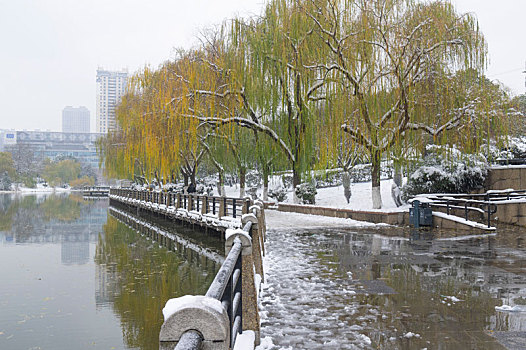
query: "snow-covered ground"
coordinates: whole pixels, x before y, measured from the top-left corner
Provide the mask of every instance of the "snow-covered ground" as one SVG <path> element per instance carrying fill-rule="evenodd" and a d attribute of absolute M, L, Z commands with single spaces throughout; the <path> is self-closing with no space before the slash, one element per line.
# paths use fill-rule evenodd
<path fill-rule="evenodd" d="M 364 312 L 371 320 L 378 311 L 375 307 L 368 310 L 360 305 L 354 298 L 356 294 L 356 285 L 346 276 L 335 277 L 320 260 L 320 256 L 312 246 L 312 237 L 301 234 L 301 229 L 292 229 L 285 220 L 288 216 L 291 222 L 297 223 L 298 218 L 304 219 L 303 226 L 313 228 L 316 224 L 317 217 L 299 214 L 281 213 L 267 209 L 266 218 L 269 225 L 266 244 L 267 253 L 264 260 L 265 280 L 260 296 L 261 334 L 261 344 L 255 350 L 330 349 L 361 349 L 370 347 L 371 339 L 362 332 L 361 326 L 355 325 L 350 317 L 344 316 Z M 364 223 L 349 220 L 344 223 L 349 227 L 363 227 Z M 325 240 L 321 230 L 316 236 L 321 245 Z M 323 219 L 322 222 L 338 225 L 344 222 L 337 220 L 327 221 Z"/>
<path fill-rule="evenodd" d="M 362 183 L 355 183 L 351 184 L 352 195 L 350 199 L 350 203 L 347 203 L 344 194 L 343 186 L 324 188 L 317 189 L 316 201 L 315 205 L 327 207 L 352 209 L 353 210 L 372 210 L 371 182 L 364 182 Z M 394 180 L 391 179 L 381 181 L 382 211 L 391 211 L 401 209 L 396 207 L 391 195 L 391 187 Z M 227 197 L 239 197 L 239 185 L 234 186 L 225 186 Z M 289 192 L 286 202 L 292 203 L 292 192 Z M 402 208 L 406 209 L 410 206 L 405 206 Z M 258 191 L 259 196 L 261 191 Z"/>
<path fill-rule="evenodd" d="M 278 230 L 289 229 L 308 229 L 334 227 L 374 227 L 380 225 L 386 225 L 384 224 L 377 224 L 349 219 L 328 217 L 286 212 L 281 212 L 273 210 L 266 210 L 265 213 L 266 225 L 267 229 L 274 229 Z"/>
<path fill-rule="evenodd" d="M 0 193 L 42 193 L 63 192 L 67 192 L 71 190 L 70 188 L 44 186 L 41 184 L 37 184 L 35 188 L 30 188 L 22 186 L 17 186 L 19 187 L 12 186 L 14 190 L 8 191 L 0 191 Z"/>

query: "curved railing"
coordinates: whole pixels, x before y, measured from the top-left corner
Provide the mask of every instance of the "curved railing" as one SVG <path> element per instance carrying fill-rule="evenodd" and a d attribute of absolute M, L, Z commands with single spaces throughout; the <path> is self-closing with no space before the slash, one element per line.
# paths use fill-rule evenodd
<path fill-rule="evenodd" d="M 205 214 L 211 213 L 219 217 L 228 216 L 235 218 L 239 217 L 242 213 L 247 213 L 252 201 L 247 198 L 233 198 L 201 195 L 197 194 L 187 194 L 159 191 L 138 190 L 118 188 L 111 188 L 110 194 L 132 199 L 164 205 L 168 207 L 172 206 L 176 208 L 182 208 L 188 210 L 195 210 Z"/>
<path fill-rule="evenodd" d="M 263 279 L 262 255 L 264 254 L 264 240 L 265 230 L 264 207 L 262 202 L 244 199 L 208 196 L 167 192 L 145 191 L 117 188 L 111 188 L 110 198 L 156 212 L 173 211 L 181 208 L 191 211 L 197 211 L 203 214 L 215 214 L 218 218 L 229 216 L 239 219 L 242 228 L 226 230 L 224 236 L 226 257 L 206 294 L 202 296 L 186 296 L 169 300 L 163 310 L 165 320 L 160 333 L 160 349 L 194 350 L 203 348 L 210 349 L 232 349 L 239 335 L 247 330 L 254 331 L 254 342 L 259 344 L 259 316 L 257 304 L 256 282 L 255 273 Z"/>

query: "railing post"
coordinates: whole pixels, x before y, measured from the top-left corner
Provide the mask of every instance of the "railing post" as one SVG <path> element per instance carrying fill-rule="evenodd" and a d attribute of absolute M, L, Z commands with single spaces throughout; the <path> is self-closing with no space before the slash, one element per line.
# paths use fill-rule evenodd
<path fill-rule="evenodd" d="M 168 300 L 165 307 L 163 308 L 164 322 L 161 328 L 159 336 L 159 350 L 173 350 L 180 340 L 189 337 L 189 330 L 192 337 L 192 331 L 198 331 L 201 336 L 203 346 L 194 348 L 197 349 L 201 348 L 213 350 L 228 350 L 230 343 L 230 331 L 228 315 L 219 300 L 205 296 L 185 296 Z M 200 343 L 194 333 L 194 338 L 198 345 Z"/>
<path fill-rule="evenodd" d="M 216 198 L 214 197 L 212 197 L 212 205 L 213 213 L 215 216 L 216 212 Z"/>
<path fill-rule="evenodd" d="M 233 198 L 232 201 L 232 209 L 233 207 L 232 212 L 233 218 L 236 218 L 236 198 Z"/>
<path fill-rule="evenodd" d="M 466 200 L 465 205 L 465 220 L 468 221 L 468 203 Z"/>
<path fill-rule="evenodd" d="M 254 214 L 244 214 L 241 219 L 243 228 L 249 222 L 251 222 L 251 229 L 250 235 L 252 239 L 252 248 L 253 258 L 255 269 L 256 274 L 260 275 L 262 281 L 264 281 L 264 273 L 262 259 L 262 248 L 263 243 L 261 233 L 261 226 L 259 225 L 259 221 L 257 217 L 260 215 L 260 207 L 254 206 L 256 213 Z"/>
<path fill-rule="evenodd" d="M 487 223 L 489 229 L 491 226 L 491 214 L 490 205 L 489 196 L 488 194 L 487 203 Z"/>
<path fill-rule="evenodd" d="M 257 297 L 254 274 L 254 261 L 252 256 L 253 246 L 253 242 L 248 233 L 241 229 L 233 230 L 228 228 L 225 233 L 225 248 L 227 255 L 230 250 L 235 240 L 240 239 L 243 247 L 241 261 L 241 279 L 242 285 L 241 302 L 242 314 L 241 318 L 242 322 L 242 330 L 252 330 L 255 334 L 256 345 L 260 344 L 260 323 L 257 302 Z M 233 314 L 233 321 L 235 320 L 235 316 Z M 235 335 L 231 335 L 232 339 Z"/>
<path fill-rule="evenodd" d="M 194 199 L 193 195 L 189 194 L 188 197 L 188 206 L 187 210 L 189 211 L 193 210 L 194 204 Z"/>
<path fill-rule="evenodd" d="M 249 211 L 250 204 L 250 200 L 249 198 L 245 198 L 244 201 L 242 210 L 242 214 L 247 214 Z"/>
<path fill-rule="evenodd" d="M 220 219 L 221 217 L 226 215 L 226 198 L 224 197 L 219 200 L 219 205 L 218 218 Z"/>
<path fill-rule="evenodd" d="M 176 209 L 181 208 L 182 202 L 181 193 L 177 193 L 176 204 Z"/>
<path fill-rule="evenodd" d="M 201 213 L 203 214 L 207 214 L 208 212 L 208 196 L 203 196 L 202 199 Z"/>

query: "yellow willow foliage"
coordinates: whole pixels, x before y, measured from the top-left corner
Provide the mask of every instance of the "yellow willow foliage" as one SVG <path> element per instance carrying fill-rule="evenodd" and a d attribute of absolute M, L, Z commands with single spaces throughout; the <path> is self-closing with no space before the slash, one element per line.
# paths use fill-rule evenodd
<path fill-rule="evenodd" d="M 448 1 L 381 0 L 270 0 L 261 17 L 227 22 L 217 31 L 209 34 L 199 48 L 179 52 L 177 58 L 155 69 L 146 67 L 131 78 L 128 93 L 122 100 L 117 112 L 120 130 L 104 142 L 106 170 L 122 176 L 141 173 L 150 178 L 156 173 L 165 178 L 179 168 L 185 159 L 195 158 L 202 142 L 211 142 L 210 152 L 227 164 L 233 160 L 222 153 L 236 151 L 247 159 L 253 150 L 251 138 L 257 139 L 256 152 L 258 159 L 271 159 L 298 172 L 314 168 L 333 166 L 353 152 L 365 152 L 370 161 L 377 162 L 384 153 L 399 158 L 429 142 L 456 144 L 475 151 L 487 138 L 499 136 L 504 129 L 509 97 L 501 89 L 485 79 L 483 73 L 486 63 L 486 44 L 473 15 L 459 15 Z M 240 129 L 247 130 L 248 120 L 275 132 L 272 145 L 265 143 L 271 138 L 254 127 L 249 134 L 241 134 Z M 248 143 L 243 150 L 239 143 Z"/>

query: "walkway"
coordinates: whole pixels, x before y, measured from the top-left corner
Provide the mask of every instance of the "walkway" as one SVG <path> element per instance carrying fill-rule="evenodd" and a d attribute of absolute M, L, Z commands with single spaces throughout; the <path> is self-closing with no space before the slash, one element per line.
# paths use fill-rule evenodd
<path fill-rule="evenodd" d="M 511 300 L 526 292 L 526 272 L 521 262 L 526 253 L 525 248 L 514 246 L 511 238 L 488 237 L 462 240 L 389 238 L 385 235 L 410 236 L 397 228 L 367 224 L 349 220 L 308 216 L 267 210 L 266 272 L 267 280 L 261 294 L 262 333 L 263 343 L 258 349 L 457 349 L 463 348 L 503 349 L 490 334 L 519 335 L 526 324 L 526 313 L 501 313 L 494 309 L 503 302 L 497 296 Z M 497 256 L 507 261 L 506 266 L 496 267 Z M 502 257 L 504 251 L 510 253 Z"/>

